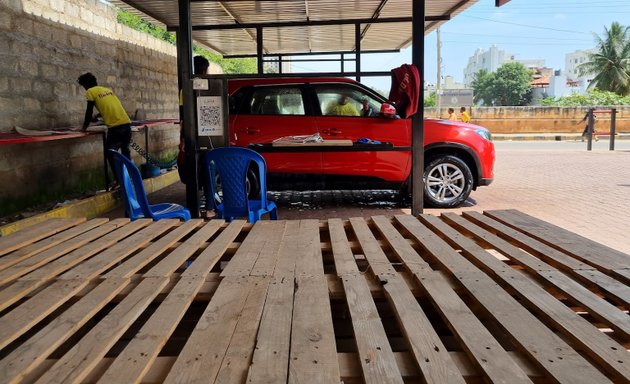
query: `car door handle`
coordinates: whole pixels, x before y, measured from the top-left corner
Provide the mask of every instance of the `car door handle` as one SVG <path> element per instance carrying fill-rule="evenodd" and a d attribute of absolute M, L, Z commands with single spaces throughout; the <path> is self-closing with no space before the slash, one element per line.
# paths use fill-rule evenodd
<path fill-rule="evenodd" d="M 321 131 L 325 134 L 333 135 L 337 135 L 342 133 L 342 131 L 336 128 L 331 128 L 329 129 L 325 129 Z"/>
<path fill-rule="evenodd" d="M 252 127 L 245 127 L 240 130 L 240 132 L 252 135 L 260 133 L 260 129 Z"/>

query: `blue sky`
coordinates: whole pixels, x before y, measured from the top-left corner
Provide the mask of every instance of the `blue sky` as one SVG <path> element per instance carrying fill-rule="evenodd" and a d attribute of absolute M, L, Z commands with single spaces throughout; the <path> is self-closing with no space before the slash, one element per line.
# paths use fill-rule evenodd
<path fill-rule="evenodd" d="M 512 0 L 505 6 L 498 8 L 494 7 L 494 0 L 480 0 L 476 4 L 443 25 L 441 29 L 442 51 L 442 76 L 451 75 L 458 81 L 463 81 L 463 70 L 469 58 L 477 48 L 487 49 L 493 44 L 516 56 L 517 59 L 544 59 L 547 67 L 564 70 L 565 54 L 580 49 L 589 49 L 595 46 L 592 32 L 602 35 L 605 27 L 616 21 L 624 25 L 630 25 L 630 0 Z M 362 59 L 363 70 L 387 70 L 411 61 L 411 48 L 396 54 L 368 55 Z M 431 33 L 425 37 L 425 79 L 431 83 L 435 83 L 437 74 L 436 33 Z M 385 91 L 389 91 L 389 80 L 384 78 L 362 78 L 363 83 Z M 304 71 L 309 67 L 323 68 L 319 64 L 309 63 L 295 63 L 295 71 Z M 338 64 L 330 70 L 339 70 Z"/>

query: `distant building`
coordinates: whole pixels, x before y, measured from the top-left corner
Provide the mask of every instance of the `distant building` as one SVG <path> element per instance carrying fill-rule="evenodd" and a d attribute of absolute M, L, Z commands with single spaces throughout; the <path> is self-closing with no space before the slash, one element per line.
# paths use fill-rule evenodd
<path fill-rule="evenodd" d="M 579 93 L 585 93 L 587 88 L 594 76 L 594 74 L 586 74 L 583 76 L 579 74 L 578 66 L 588 61 L 588 55 L 594 53 L 594 49 L 589 50 L 578 50 L 565 55 L 565 74 L 569 82 L 576 83 L 578 87 L 573 87 L 579 89 Z"/>
<path fill-rule="evenodd" d="M 464 87 L 470 87 L 477 72 L 483 69 L 489 72 L 494 72 L 505 63 L 510 62 L 519 62 L 531 69 L 540 68 L 545 66 L 545 59 L 516 59 L 514 55 L 493 45 L 487 50 L 477 49 L 473 55 L 468 59 L 468 63 L 464 71 Z"/>

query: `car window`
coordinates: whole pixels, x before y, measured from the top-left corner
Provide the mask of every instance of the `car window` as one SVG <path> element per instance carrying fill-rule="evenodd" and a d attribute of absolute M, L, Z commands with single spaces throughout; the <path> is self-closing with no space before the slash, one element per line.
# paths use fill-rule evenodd
<path fill-rule="evenodd" d="M 364 92 L 360 89 L 344 86 L 336 85 L 316 86 L 316 91 L 322 114 L 330 116 L 371 117 L 378 117 L 381 106 L 381 102 L 375 99 L 370 95 Z"/>
<path fill-rule="evenodd" d="M 253 92 L 247 113 L 265 115 L 305 115 L 305 111 L 303 97 L 300 89 L 296 87 L 256 87 Z"/>

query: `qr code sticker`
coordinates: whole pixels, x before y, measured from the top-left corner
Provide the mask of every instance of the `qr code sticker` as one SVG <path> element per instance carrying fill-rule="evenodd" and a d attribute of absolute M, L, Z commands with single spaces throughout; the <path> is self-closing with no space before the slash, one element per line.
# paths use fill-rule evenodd
<path fill-rule="evenodd" d="M 200 108 L 200 121 L 202 126 L 207 127 L 211 129 L 215 129 L 221 125 L 221 109 L 217 106 L 204 106 Z"/>

